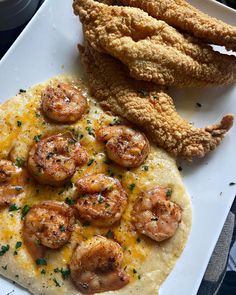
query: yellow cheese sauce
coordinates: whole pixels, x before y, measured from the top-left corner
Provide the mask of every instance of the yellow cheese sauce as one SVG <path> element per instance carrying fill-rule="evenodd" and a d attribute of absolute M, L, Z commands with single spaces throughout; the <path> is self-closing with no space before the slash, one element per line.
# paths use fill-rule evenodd
<path fill-rule="evenodd" d="M 68 77 L 57 77 L 17 95 L 13 101 L 8 101 L 0 107 L 0 123 L 2 127 L 0 131 L 0 159 L 8 158 L 18 165 L 27 166 L 28 153 L 35 141 L 48 135 L 69 131 L 78 139 L 89 155 L 89 161 L 83 166 L 78 168 L 70 183 L 62 187 L 55 188 L 37 183 L 29 173 L 27 177 L 27 183 L 15 202 L 17 210 L 10 212 L 8 208 L 0 211 L 0 247 L 7 244 L 11 247 L 0 259 L 0 273 L 18 282 L 36 294 L 79 294 L 68 278 L 63 279 L 60 269 L 67 270 L 74 247 L 81 241 L 99 234 L 115 240 L 122 246 L 124 255 L 123 267 L 130 276 L 131 283 L 124 290 L 122 294 L 145 294 L 143 293 L 134 293 L 142 289 L 140 283 L 133 285 L 135 281 L 149 280 L 148 273 L 153 271 L 158 267 L 151 261 L 160 259 L 159 265 L 167 265 L 167 269 L 160 274 L 152 290 L 157 290 L 159 285 L 170 271 L 183 248 L 188 235 L 191 223 L 191 211 L 188 198 L 185 192 L 174 160 L 163 151 L 152 146 L 147 160 L 141 167 L 134 169 L 123 168 L 109 161 L 105 152 L 105 145 L 96 140 L 96 132 L 100 127 L 122 123 L 127 124 L 122 119 L 102 111 L 97 102 L 91 97 L 84 81 Z M 94 227 L 84 220 L 78 220 L 70 242 L 61 249 L 57 250 L 48 250 L 46 255 L 47 265 L 38 267 L 32 260 L 23 244 L 19 249 L 15 249 L 17 241 L 22 241 L 21 233 L 22 229 L 22 209 L 26 205 L 30 206 L 44 200 L 54 200 L 68 202 L 77 197 L 74 183 L 86 174 L 102 173 L 119 179 L 128 196 L 128 205 L 119 223 L 111 227 L 105 228 Z M 153 188 L 158 185 L 171 188 L 173 192 L 172 197 L 185 211 L 183 215 L 183 221 L 173 240 L 158 244 L 136 232 L 130 220 L 133 203 L 141 191 Z M 75 84 L 86 94 L 89 103 L 86 114 L 75 124 L 66 125 L 53 123 L 44 117 L 40 107 L 41 91 L 49 84 L 54 84 L 61 80 Z M 179 244 L 175 250 L 171 250 L 174 243 Z M 167 255 L 172 251 L 171 258 Z M 8 263 L 8 270 L 4 269 Z M 117 294 L 115 292 L 109 292 L 109 294 Z"/>

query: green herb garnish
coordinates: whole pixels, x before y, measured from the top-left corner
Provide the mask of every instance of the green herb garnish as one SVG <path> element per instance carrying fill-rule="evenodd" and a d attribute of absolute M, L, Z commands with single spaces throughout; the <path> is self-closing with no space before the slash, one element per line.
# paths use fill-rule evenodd
<path fill-rule="evenodd" d="M 25 205 L 21 211 L 21 219 L 22 219 L 26 216 L 29 211 L 31 207 L 29 205 Z"/>
<path fill-rule="evenodd" d="M 9 245 L 3 245 L 2 247 L 1 245 L 0 256 L 3 256 L 8 250 L 9 252 L 10 246 Z"/>
<path fill-rule="evenodd" d="M 39 135 L 35 135 L 34 138 L 34 140 L 37 144 L 40 140 L 42 135 L 40 133 Z"/>
<path fill-rule="evenodd" d="M 129 185 L 128 184 L 128 188 L 132 193 L 135 187 L 135 184 L 133 183 Z"/>
<path fill-rule="evenodd" d="M 39 258 L 37 259 L 36 260 L 36 264 L 39 265 L 47 265 L 47 261 L 43 258 Z"/>
<path fill-rule="evenodd" d="M 17 126 L 20 127 L 22 126 L 22 122 L 21 121 L 17 121 Z"/>
<path fill-rule="evenodd" d="M 90 159 L 87 164 L 87 166 L 91 166 L 93 164 L 94 160 L 95 159 Z"/>

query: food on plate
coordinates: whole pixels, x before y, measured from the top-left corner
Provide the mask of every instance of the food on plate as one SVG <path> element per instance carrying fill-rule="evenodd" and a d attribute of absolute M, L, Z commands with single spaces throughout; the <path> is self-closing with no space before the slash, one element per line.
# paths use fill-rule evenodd
<path fill-rule="evenodd" d="M 23 239 L 28 251 L 37 263 L 37 259 L 43 258 L 45 255 L 46 248 L 55 249 L 61 248 L 63 246 L 70 240 L 71 234 L 73 230 L 74 220 L 74 215 L 73 211 L 67 204 L 53 201 L 44 201 L 39 203 L 32 206 L 25 218 L 23 228 Z"/>
<path fill-rule="evenodd" d="M 138 81 L 131 79 L 122 64 L 110 56 L 98 53 L 89 47 L 84 48 L 80 46 L 81 58 L 87 73 L 88 78 L 93 95 L 98 99 L 103 107 L 125 118 L 141 128 L 158 145 L 175 156 L 179 156 L 191 160 L 195 157 L 203 157 L 218 146 L 222 140 L 225 134 L 231 127 L 233 123 L 233 115 L 228 115 L 224 116 L 220 123 L 203 128 L 196 128 L 179 116 L 175 108 L 172 98 L 166 94 L 162 87 L 149 83 Z"/>
<path fill-rule="evenodd" d="M 157 20 L 138 8 L 117 6 L 110 6 L 90 0 L 74 0 L 74 10 L 75 14 L 79 15 L 82 23 L 85 38 L 91 47 L 101 53 L 107 53 L 118 59 L 127 66 L 132 77 L 138 80 L 152 81 L 160 85 L 176 86 L 180 87 L 199 86 L 209 86 L 229 84 L 236 81 L 236 57 L 222 54 L 213 50 L 211 46 L 204 44 L 200 40 L 188 35 L 182 34 L 164 22 Z"/>
<path fill-rule="evenodd" d="M 171 190 L 158 187 L 155 188 L 141 193 L 141 194 L 136 200 L 134 205 L 132 214 L 133 218 L 133 222 L 137 230 L 141 233 L 148 236 L 154 240 L 159 242 L 168 239 L 174 235 L 181 221 L 181 208 L 176 204 L 168 199 L 171 194 Z"/>
<path fill-rule="evenodd" d="M 10 161 L 6 160 L 1 160 L 0 158 L 0 209 L 10 205 L 17 196 L 22 193 L 23 189 L 22 185 L 24 184 L 26 180 L 26 176 L 22 169 L 16 166 Z"/>
<path fill-rule="evenodd" d="M 195 36 L 196 37 L 201 39 L 205 42 L 224 46 L 229 50 L 236 50 L 236 27 L 227 24 L 202 12 L 193 6 L 185 0 L 148 0 L 150 1 L 142 0 L 120 0 L 123 4 L 132 6 L 140 8 L 159 20 L 163 20 L 170 25 L 175 27 Z"/>
<path fill-rule="evenodd" d="M 93 223 L 94 225 L 106 227 L 111 225 L 115 223 L 120 220 L 125 209 L 127 204 L 127 197 L 126 193 L 117 179 L 107 176 L 103 174 L 94 174 L 79 179 L 76 183 L 77 190 L 78 194 L 78 199 L 75 206 L 78 211 L 78 216 L 83 219 Z"/>
<path fill-rule="evenodd" d="M 2 127 L 0 131 L 0 182 L 0 187 L 22 185 L 21 193 L 9 201 L 9 205 L 0 209 L 0 274 L 15 281 L 35 295 L 56 295 L 60 293 L 67 295 L 90 294 L 109 291 L 110 294 L 142 294 L 149 295 L 156 294 L 161 285 L 174 266 L 186 243 L 191 227 L 191 208 L 190 199 L 183 184 L 174 158 L 156 146 L 124 119 L 101 109 L 100 105 L 91 95 L 86 81 L 70 76 L 59 76 L 22 92 L 0 106 L 0 121 Z M 168 195 L 168 202 L 173 202 L 181 208 L 181 219 L 174 234 L 161 244 L 141 233 L 134 223 L 134 209 L 137 198 L 157 187 L 172 189 L 172 193 Z M 87 101 L 86 111 L 81 118 L 73 123 L 65 124 L 48 119 L 42 109 L 42 94 L 49 86 L 53 88 L 65 84 L 69 87 L 80 89 Z M 136 164 L 129 168 L 112 160 L 115 156 L 107 152 L 106 144 L 96 136 L 102 131 L 111 131 L 110 135 L 125 134 L 124 138 L 113 142 L 114 152 L 122 148 L 127 135 L 132 134 L 128 152 L 133 157 L 129 163 Z M 136 153 L 140 155 L 140 161 L 137 165 Z M 100 75 L 107 79 L 108 72 Z M 105 92 L 110 93 L 109 83 Z M 16 180 L 10 177 L 16 172 Z M 114 91 L 112 97 L 117 98 Z M 136 144 L 139 139 L 138 150 Z"/>
<path fill-rule="evenodd" d="M 122 268 L 123 251 L 119 244 L 104 237 L 101 236 L 97 236 L 83 242 L 78 246 L 73 254 L 70 264 L 71 273 L 72 279 L 80 291 L 85 294 L 92 294 L 114 290 L 118 290 L 127 285 L 129 281 L 129 277 Z"/>
<path fill-rule="evenodd" d="M 88 158 L 86 150 L 82 147 L 78 141 L 74 139 L 71 133 L 67 131 L 67 133 L 53 135 L 42 139 L 33 146 L 29 153 L 28 164 L 29 170 L 33 176 L 37 181 L 41 183 L 46 184 L 57 186 L 61 186 L 72 177 L 75 172 L 77 166 L 82 165 L 86 163 Z"/>
<path fill-rule="evenodd" d="M 45 115 L 52 120 L 56 122 L 67 123 L 71 123 L 75 122 L 81 118 L 84 113 L 86 109 L 87 103 L 86 99 L 83 94 L 78 88 L 73 85 L 68 84 L 64 83 L 57 83 L 59 84 L 53 87 L 50 85 L 44 90 L 42 92 L 42 109 Z"/>
<path fill-rule="evenodd" d="M 148 140 L 144 134 L 138 131 L 133 130 L 133 129 L 126 126 L 108 126 L 98 130 L 97 135 L 98 140 L 102 141 L 106 143 L 106 151 L 109 159 L 113 160 L 116 163 L 124 167 L 131 168 L 138 167 L 143 164 L 146 159 L 148 155 L 149 149 L 149 144 Z"/>

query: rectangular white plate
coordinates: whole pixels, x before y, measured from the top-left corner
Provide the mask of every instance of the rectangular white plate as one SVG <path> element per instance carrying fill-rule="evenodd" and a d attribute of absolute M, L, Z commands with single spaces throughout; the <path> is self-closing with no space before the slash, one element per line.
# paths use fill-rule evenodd
<path fill-rule="evenodd" d="M 189 295 L 196 294 L 200 283 L 234 198 L 236 186 L 229 186 L 229 182 L 236 182 L 236 158 L 235 154 L 236 142 L 236 127 L 234 127 L 226 137 L 222 145 L 203 160 L 197 161 L 191 164 L 183 164 L 183 179 L 192 199 L 193 207 L 193 225 L 191 234 L 184 252 L 171 274 L 161 288 L 161 295 L 170 295 L 174 294 Z M 25 88 L 45 80 L 55 75 L 66 73 L 74 73 L 79 66 L 76 44 L 83 39 L 79 20 L 73 15 L 70 0 L 47 0 L 0 63 L 0 98 L 1 102 L 17 93 L 20 88 Z M 176 104 L 179 111 L 184 117 L 195 123 L 195 126 L 203 126 L 219 120 L 226 113 L 236 113 L 236 85 L 227 87 L 208 89 L 190 89 L 178 91 L 174 90 L 172 94 L 176 99 Z M 236 12 L 210 0 L 190 0 L 193 4 L 209 14 L 220 18 L 226 22 L 236 25 Z M 5 295 L 14 290 L 11 294 L 24 295 L 29 293 L 0 277 L 1 295 Z M 196 102 L 202 103 L 202 108 L 196 108 Z"/>

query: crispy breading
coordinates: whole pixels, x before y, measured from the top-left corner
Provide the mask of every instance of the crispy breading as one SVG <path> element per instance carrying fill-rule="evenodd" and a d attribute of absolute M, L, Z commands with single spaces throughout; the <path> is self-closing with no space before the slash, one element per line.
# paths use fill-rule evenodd
<path fill-rule="evenodd" d="M 201 86 L 227 84 L 236 80 L 236 57 L 232 56 L 224 55 L 214 51 L 211 46 L 201 43 L 199 40 L 188 35 L 182 35 L 163 21 L 159 21 L 150 16 L 138 8 L 114 6 L 110 6 L 90 0 L 75 0 L 73 5 L 75 14 L 79 14 L 81 21 L 83 25 L 85 38 L 92 47 L 98 51 L 104 53 L 108 53 L 122 61 L 130 69 L 130 75 L 139 80 L 151 81 L 161 85 L 173 85 L 181 87 L 190 86 Z"/>
<path fill-rule="evenodd" d="M 120 0 L 123 4 L 131 6 L 140 8 L 159 20 L 162 20 L 166 22 L 170 25 L 180 29 L 201 39 L 208 43 L 220 45 L 225 46 L 229 50 L 236 50 L 236 27 L 227 24 L 222 21 L 212 17 L 202 12 L 184 0 L 124 0 Z"/>
<path fill-rule="evenodd" d="M 175 108 L 172 98 L 166 94 L 163 88 L 152 83 L 134 80 L 128 74 L 122 63 L 107 55 L 98 53 L 91 48 L 79 46 L 82 62 L 86 70 L 92 93 L 100 102 L 103 107 L 125 118 L 140 128 L 158 145 L 175 156 L 179 156 L 191 161 L 194 157 L 204 157 L 207 153 L 216 148 L 222 140 L 225 134 L 231 127 L 233 123 L 233 115 L 228 115 L 224 116 L 220 123 L 204 128 L 196 128 L 179 116 Z"/>

